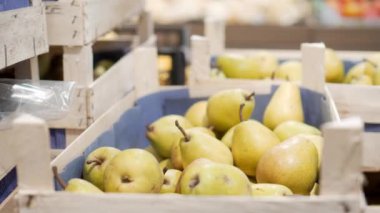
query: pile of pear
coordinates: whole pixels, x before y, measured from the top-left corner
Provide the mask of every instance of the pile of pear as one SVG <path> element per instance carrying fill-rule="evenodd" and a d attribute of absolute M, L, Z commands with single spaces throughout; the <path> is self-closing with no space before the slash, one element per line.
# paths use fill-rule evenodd
<path fill-rule="evenodd" d="M 269 52 L 260 52 L 253 55 L 238 55 L 226 54 L 218 56 L 217 61 L 217 69 L 213 69 L 211 73 L 211 78 L 229 78 L 252 79 L 273 79 L 295 81 L 301 81 L 302 77 L 302 63 L 298 60 L 287 60 L 281 63 L 280 64 L 277 57 Z M 359 85 L 380 85 L 380 53 L 374 53 L 357 63 L 346 72 L 342 61 L 333 49 L 328 48 L 325 50 L 324 67 L 325 82 L 334 83 L 341 83 Z"/>
<path fill-rule="evenodd" d="M 190 195 L 234 195 L 263 196 L 317 195 L 318 190 L 318 176 L 323 144 L 323 139 L 318 128 L 304 123 L 303 107 L 300 88 L 297 84 L 289 81 L 281 83 L 272 96 L 264 111 L 262 123 L 251 118 L 256 106 L 254 92 L 238 89 L 233 89 L 220 91 L 210 96 L 208 100 L 196 102 L 188 108 L 184 115 L 166 115 L 149 124 L 146 129 L 146 136 L 152 144 L 144 149 L 133 148 L 124 150 L 120 150 L 113 147 L 100 147 L 91 152 L 86 158 L 83 165 L 83 179 L 75 178 L 61 185 L 66 191 L 84 193 L 101 193 L 105 192 L 128 193 L 164 193 Z M 55 176 L 60 179 L 56 171 Z"/>

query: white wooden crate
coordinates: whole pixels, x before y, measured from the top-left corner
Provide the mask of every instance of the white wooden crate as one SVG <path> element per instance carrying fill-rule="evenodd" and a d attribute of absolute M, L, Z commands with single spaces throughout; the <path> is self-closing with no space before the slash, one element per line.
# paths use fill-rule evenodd
<path fill-rule="evenodd" d="M 47 18 L 49 45 L 72 46 L 79 46 L 91 43 L 99 37 L 119 25 L 124 21 L 133 17 L 139 14 L 143 11 L 145 2 L 144 0 L 110 0 L 106 1 L 100 0 L 59 0 L 55 1 L 45 1 Z"/>
<path fill-rule="evenodd" d="M 224 44 L 224 25 L 223 21 L 217 20 L 206 20 L 205 27 L 205 32 L 207 39 L 200 37 L 196 37 L 192 39 L 192 70 L 189 83 L 195 85 L 206 85 L 212 82 L 219 82 L 220 84 L 239 85 L 248 85 L 252 84 L 257 85 L 273 84 L 276 85 L 280 81 L 274 80 L 275 81 L 228 79 L 212 79 L 210 76 L 210 57 L 216 55 L 223 53 L 233 53 L 249 55 L 254 54 L 262 50 L 240 49 L 225 49 Z M 337 84 L 327 83 L 326 85 L 341 117 L 360 116 L 366 124 L 380 124 L 380 116 L 379 112 L 380 106 L 380 86 L 363 86 L 343 84 Z M 323 84 L 319 84 L 319 80 L 324 79 L 324 71 L 323 67 L 324 61 L 324 57 L 314 57 L 310 54 L 306 55 L 303 50 L 268 50 L 280 59 L 302 59 L 304 73 L 301 85 L 306 81 L 312 84 L 315 82 L 320 85 L 314 85 L 320 88 L 324 87 Z M 363 146 L 364 151 L 363 158 L 363 169 L 367 171 L 380 171 L 380 155 L 376 154 L 380 147 L 380 132 L 365 132 L 365 142 Z M 337 51 L 338 56 L 345 60 L 359 61 L 375 52 L 369 51 Z M 305 66 L 311 66 L 306 69 Z"/>
<path fill-rule="evenodd" d="M 0 69 L 4 68 L 46 52 L 48 51 L 47 33 L 46 26 L 46 18 L 44 10 L 40 0 L 31 0 L 31 6 L 23 8 L 8 11 L 0 12 Z"/>

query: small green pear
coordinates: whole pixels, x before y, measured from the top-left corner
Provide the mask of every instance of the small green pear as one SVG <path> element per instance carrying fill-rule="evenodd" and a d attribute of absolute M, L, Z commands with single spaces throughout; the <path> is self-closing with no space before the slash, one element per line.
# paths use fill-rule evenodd
<path fill-rule="evenodd" d="M 281 64 L 276 71 L 275 70 L 274 77 L 275 79 L 279 79 L 293 81 L 301 81 L 302 77 L 302 65 L 300 61 L 294 60 L 290 60 Z"/>
<path fill-rule="evenodd" d="M 374 65 L 371 63 L 366 61 L 362 61 L 364 62 L 361 62 L 352 67 L 348 72 L 344 80 L 345 83 L 366 82 L 372 84 L 372 83 L 376 69 Z M 361 77 L 365 75 L 369 77 L 363 79 L 363 78 Z"/>
<path fill-rule="evenodd" d="M 344 65 L 342 61 L 335 52 L 334 50 L 327 48 L 325 51 L 324 60 L 325 76 L 325 80 L 326 82 L 339 83 L 343 81 L 344 77 Z"/>
<path fill-rule="evenodd" d="M 190 106 L 190 108 L 186 111 L 185 116 L 185 118 L 189 121 L 190 121 L 193 126 L 206 127 L 210 124 L 208 124 L 207 113 L 207 101 L 199 101 Z"/>
<path fill-rule="evenodd" d="M 235 129 L 238 124 L 232 127 L 225 133 L 221 139 L 221 142 L 227 146 L 227 147 L 231 149 L 233 138 L 233 134 Z"/>
<path fill-rule="evenodd" d="M 281 141 L 283 141 L 293 136 L 304 133 L 306 134 L 321 135 L 321 134 L 320 130 L 310 125 L 306 124 L 302 122 L 294 121 L 285 121 L 276 127 L 273 132 L 274 132 Z"/>
<path fill-rule="evenodd" d="M 222 142 L 215 138 L 207 134 L 200 131 L 190 131 L 186 132 L 180 125 L 176 120 L 176 124 L 179 130 L 182 132 L 183 136 L 180 140 L 180 148 L 183 167 L 185 168 L 193 161 L 199 158 L 205 158 L 216 162 L 228 164 L 233 165 L 233 160 L 232 155 L 230 151 L 227 146 L 225 146 Z"/>
<path fill-rule="evenodd" d="M 241 123 L 236 126 L 234 131 L 231 149 L 235 165 L 239 168 L 246 174 L 249 176 L 255 176 L 257 164 L 263 154 L 274 146 L 280 143 L 280 141 L 274 133 L 269 129 L 260 123 L 256 121 L 252 120 L 248 120 Z"/>
<path fill-rule="evenodd" d="M 166 171 L 164 175 L 164 181 L 162 186 L 160 190 L 160 193 L 175 193 L 176 189 L 182 173 L 181 171 L 174 169 L 170 169 Z"/>
<path fill-rule="evenodd" d="M 293 192 L 287 187 L 283 185 L 277 184 L 268 184 L 262 183 L 260 184 L 251 184 L 252 190 L 252 196 L 256 197 L 271 196 L 286 196 L 293 195 Z"/>
<path fill-rule="evenodd" d="M 166 159 L 159 162 L 160 169 L 163 171 L 164 175 L 166 171 L 170 169 L 174 169 L 174 167 L 171 161 L 171 159 Z"/>
<path fill-rule="evenodd" d="M 231 78 L 252 79 L 259 79 L 260 77 L 260 73 L 258 72 L 260 65 L 257 61 L 258 60 L 253 60 L 249 57 L 238 55 L 240 56 L 236 55 L 226 54 L 227 55 L 222 55 L 218 56 L 217 61 L 217 65 L 218 69 L 222 71 L 227 78 Z"/>
<path fill-rule="evenodd" d="M 162 117 L 155 121 L 147 127 L 147 138 L 150 140 L 151 144 L 160 156 L 164 158 L 169 158 L 171 154 L 172 145 L 181 137 L 181 133 L 180 133 L 175 125 L 175 121 L 178 120 L 182 127 L 186 129 L 194 126 L 186 119 L 182 116 L 178 115 L 168 115 L 163 117 Z"/>
<path fill-rule="evenodd" d="M 292 120 L 302 122 L 304 122 L 304 116 L 303 111 L 301 94 L 299 86 L 297 84 L 290 82 L 282 82 L 275 92 L 271 98 L 269 103 L 266 108 L 263 117 L 263 121 L 264 125 L 271 129 L 275 129 L 278 125 L 286 121 Z"/>
<path fill-rule="evenodd" d="M 317 150 L 313 143 L 302 137 L 295 136 L 271 148 L 263 155 L 258 164 L 256 172 L 256 178 L 259 183 L 271 183 L 283 185 L 287 187 L 295 194 L 309 195 L 316 181 L 318 172 L 318 155 Z"/>
<path fill-rule="evenodd" d="M 84 163 L 83 170 L 83 178 L 98 187 L 99 189 L 104 190 L 104 172 L 109 163 L 112 159 L 113 157 L 119 153 L 120 153 L 120 150 L 113 147 L 100 147 L 91 152 L 87 157 Z"/>
<path fill-rule="evenodd" d="M 239 111 L 242 104 L 244 104 L 244 108 L 242 114 L 242 119 L 245 120 L 249 119 L 254 109 L 255 105 L 254 93 L 250 93 L 247 91 L 239 89 L 233 89 L 229 90 L 225 90 L 218 92 L 210 97 L 208 100 L 207 115 L 210 125 L 214 127 L 215 131 L 223 133 L 227 131 L 232 127 L 237 124 L 241 122 Z"/>
<path fill-rule="evenodd" d="M 185 169 L 179 183 L 180 187 L 179 188 L 181 194 L 202 195 L 251 195 L 251 188 L 250 183 L 248 178 L 242 171 L 235 167 L 231 165 L 224 164 L 207 161 L 203 161 L 203 159 L 199 159 L 194 161 Z"/>
<path fill-rule="evenodd" d="M 163 183 L 163 173 L 160 167 L 158 162 L 154 156 L 148 152 L 142 149 L 128 149 L 121 152 L 114 157 L 110 162 L 105 171 L 104 175 L 104 186 L 106 192 L 131 193 L 158 193 Z"/>

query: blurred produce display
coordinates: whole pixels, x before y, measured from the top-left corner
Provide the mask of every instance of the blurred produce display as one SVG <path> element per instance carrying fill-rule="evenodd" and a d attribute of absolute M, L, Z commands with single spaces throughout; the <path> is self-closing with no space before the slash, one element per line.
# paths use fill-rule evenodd
<path fill-rule="evenodd" d="M 229 23 L 238 24 L 264 24 L 287 25 L 292 25 L 306 20 L 311 15 L 312 9 L 311 1 L 307 0 L 231 0 L 151 0 L 147 0 L 147 8 L 152 14 L 156 22 L 162 24 L 170 24 L 181 23 L 191 21 L 202 20 L 207 17 L 213 18 L 224 19 Z"/>

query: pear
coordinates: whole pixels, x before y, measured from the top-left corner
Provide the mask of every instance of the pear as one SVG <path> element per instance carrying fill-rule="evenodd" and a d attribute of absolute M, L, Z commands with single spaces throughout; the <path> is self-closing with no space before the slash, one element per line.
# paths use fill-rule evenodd
<path fill-rule="evenodd" d="M 98 187 L 99 189 L 104 190 L 104 172 L 106 168 L 111 160 L 116 154 L 120 153 L 120 150 L 112 147 L 100 147 L 91 152 L 87 157 L 84 163 L 83 170 L 83 178 Z"/>
<path fill-rule="evenodd" d="M 178 170 L 174 169 L 170 169 L 166 171 L 164 175 L 164 181 L 162 186 L 160 190 L 160 193 L 175 193 L 177 186 L 178 183 L 180 179 L 182 172 Z"/>
<path fill-rule="evenodd" d="M 218 69 L 222 71 L 227 78 L 231 78 L 252 79 L 259 79 L 260 77 L 260 73 L 258 72 L 260 64 L 255 60 L 250 59 L 252 58 L 241 56 L 234 55 L 228 54 L 230 55 L 222 55 L 217 58 L 217 65 Z"/>
<path fill-rule="evenodd" d="M 318 167 L 319 169 L 322 159 L 322 153 L 323 149 L 324 141 L 323 137 L 319 135 L 305 134 L 300 134 L 296 136 L 299 137 L 301 137 L 313 143 L 315 146 L 317 150 L 318 156 Z"/>
<path fill-rule="evenodd" d="M 146 151 L 142 149 L 128 149 L 121 152 L 114 157 L 110 162 L 105 171 L 104 183 L 105 191 L 107 192 L 140 193 L 158 193 L 163 183 L 163 173 L 161 170 L 158 162 L 153 155 Z"/>
<path fill-rule="evenodd" d="M 164 175 L 166 171 L 170 169 L 174 169 L 174 167 L 170 159 L 167 159 L 160 161 L 159 164 L 161 171 L 163 171 Z"/>
<path fill-rule="evenodd" d="M 283 141 L 293 136 L 304 133 L 306 134 L 321 135 L 321 132 L 316 128 L 310 125 L 308 125 L 304 123 L 296 121 L 286 121 L 277 126 L 273 131 L 281 141 Z"/>
<path fill-rule="evenodd" d="M 159 156 L 159 155 L 155 149 L 154 149 L 152 145 L 150 145 L 144 148 L 144 150 L 145 150 L 152 154 L 159 162 L 163 160 L 161 156 Z"/>
<path fill-rule="evenodd" d="M 300 61 L 294 60 L 290 60 L 281 64 L 276 71 L 275 70 L 274 77 L 275 79 L 279 79 L 293 81 L 301 81 L 302 77 L 302 65 Z"/>
<path fill-rule="evenodd" d="M 167 115 L 155 121 L 147 127 L 147 136 L 151 143 L 151 144 L 160 156 L 164 158 L 169 158 L 171 154 L 172 144 L 178 141 L 181 136 L 181 134 L 178 130 L 175 125 L 175 121 L 178 120 L 182 127 L 186 129 L 194 126 L 186 119 L 182 116 L 176 115 Z"/>
<path fill-rule="evenodd" d="M 380 67 L 380 52 L 377 52 L 372 54 L 368 56 L 367 56 L 365 60 L 366 60 L 374 64 L 378 67 Z"/>
<path fill-rule="evenodd" d="M 233 139 L 233 135 L 235 128 L 238 125 L 235 125 L 226 132 L 221 139 L 221 142 L 227 146 L 227 147 L 231 149 Z"/>
<path fill-rule="evenodd" d="M 237 168 L 231 165 L 224 164 L 207 161 L 203 161 L 203 159 L 198 159 L 189 165 L 184 171 L 179 183 L 180 185 L 179 189 L 181 194 L 202 195 L 251 195 L 251 188 L 249 180 L 243 172 Z"/>
<path fill-rule="evenodd" d="M 373 85 L 374 83 L 372 78 L 367 75 L 360 75 L 362 76 L 357 76 L 353 77 L 349 83 L 351 84 L 358 85 Z"/>
<path fill-rule="evenodd" d="M 373 82 L 374 85 L 380 85 L 380 66 L 379 64 L 374 75 Z"/>
<path fill-rule="evenodd" d="M 319 184 L 317 183 L 315 183 L 311 192 L 310 193 L 311 196 L 315 196 L 318 195 L 319 191 Z"/>
<path fill-rule="evenodd" d="M 85 180 L 77 178 L 70 179 L 68 183 L 64 183 L 66 182 L 59 176 L 58 171 L 56 166 L 55 165 L 52 169 L 53 171 L 54 177 L 57 181 L 61 188 L 68 192 L 78 193 L 95 194 L 102 193 L 104 192 L 91 183 Z"/>
<path fill-rule="evenodd" d="M 186 111 L 185 116 L 185 118 L 189 121 L 190 121 L 193 126 L 206 127 L 210 124 L 208 124 L 207 113 L 207 101 L 200 101 L 195 103 Z"/>
<path fill-rule="evenodd" d="M 294 136 L 270 149 L 263 155 L 258 164 L 256 172 L 256 178 L 259 183 L 271 183 L 283 185 L 287 187 L 295 194 L 309 195 L 317 178 L 318 170 L 318 157 L 317 150 L 313 143 L 302 137 Z"/>
<path fill-rule="evenodd" d="M 297 84 L 290 82 L 282 82 L 273 95 L 270 101 L 265 110 L 263 117 L 263 122 L 267 127 L 271 129 L 275 129 L 278 125 L 286 121 L 292 120 L 302 122 L 304 121 L 304 116 L 303 112 L 301 94 L 299 86 Z"/>
<path fill-rule="evenodd" d="M 278 68 L 278 60 L 272 53 L 264 51 L 263 51 L 254 55 L 252 59 L 255 62 L 259 64 L 258 72 L 260 76 L 260 79 L 270 78 L 271 77 L 273 72 Z"/>
<path fill-rule="evenodd" d="M 372 83 L 376 70 L 375 66 L 371 63 L 366 61 L 362 61 L 364 62 L 361 62 L 352 67 L 348 72 L 344 80 L 345 83 L 354 83 L 359 81 L 360 82 L 366 82 L 372 84 Z M 362 76 L 365 75 L 369 77 L 362 79 Z"/>
<path fill-rule="evenodd" d="M 215 131 L 223 133 L 227 131 L 232 127 L 237 124 L 241 122 L 241 119 L 245 120 L 249 119 L 253 111 L 255 106 L 254 93 L 250 93 L 247 91 L 239 89 L 232 89 L 230 90 L 224 90 L 217 93 L 211 96 L 208 100 L 207 115 L 210 125 L 214 127 Z M 242 104 L 245 105 L 242 112 L 240 117 L 239 111 Z"/>
<path fill-rule="evenodd" d="M 325 75 L 325 81 L 328 82 L 335 83 L 339 83 L 343 81 L 344 77 L 344 65 L 342 61 L 337 55 L 334 50 L 327 48 L 325 51 L 324 61 Z"/>
<path fill-rule="evenodd" d="M 174 168 L 178 170 L 182 170 L 183 168 L 182 158 L 180 148 L 180 140 L 179 140 L 173 144 L 171 152 L 171 161 Z M 185 130 L 188 132 L 200 131 L 209 135 L 213 137 L 215 137 L 215 133 L 210 130 L 210 129 L 203 127 L 195 127 Z"/>
<path fill-rule="evenodd" d="M 232 145 L 231 148 L 234 161 L 234 164 L 249 176 L 255 176 L 257 164 L 262 155 L 268 150 L 274 146 L 280 143 L 280 141 L 274 133 L 269 129 L 260 123 L 256 121 L 252 120 L 248 120 L 241 123 L 236 126 L 233 135 Z"/>
<path fill-rule="evenodd" d="M 205 158 L 216 162 L 228 164 L 233 164 L 233 160 L 232 155 L 230 151 L 227 146 L 226 146 L 221 142 L 217 139 L 207 134 L 200 131 L 190 131 L 186 132 L 179 124 L 176 120 L 176 124 L 179 130 L 182 132 L 183 136 L 180 140 L 180 147 L 182 162 L 184 169 L 188 165 L 193 161 L 199 158 Z"/>
<path fill-rule="evenodd" d="M 213 79 L 226 79 L 226 77 L 222 70 L 217 69 L 213 68 L 215 69 L 211 69 L 210 74 L 210 78 Z"/>
<path fill-rule="evenodd" d="M 251 184 L 252 190 L 252 196 L 256 197 L 269 196 L 286 196 L 293 195 L 293 193 L 288 187 L 278 184 L 266 184 L 263 183 L 259 184 Z"/>

